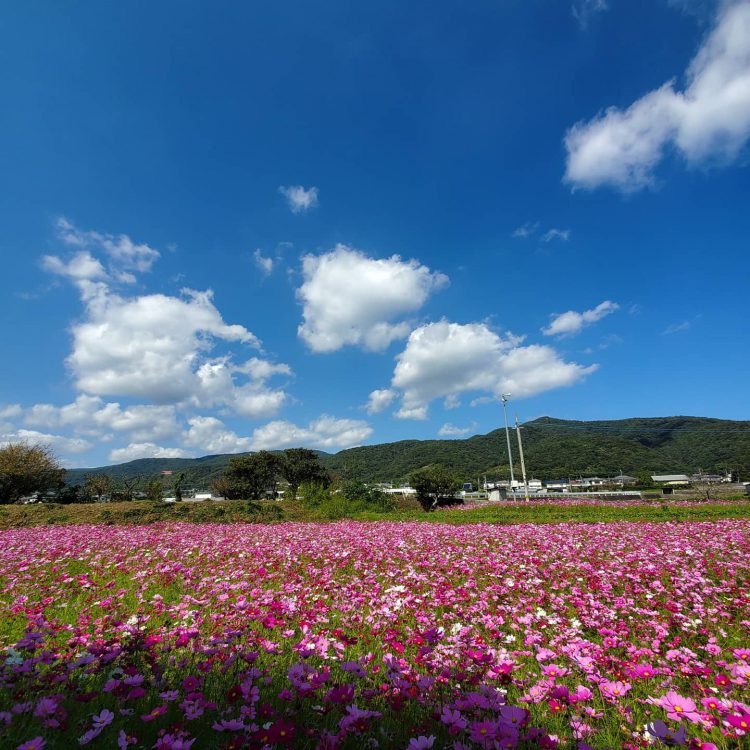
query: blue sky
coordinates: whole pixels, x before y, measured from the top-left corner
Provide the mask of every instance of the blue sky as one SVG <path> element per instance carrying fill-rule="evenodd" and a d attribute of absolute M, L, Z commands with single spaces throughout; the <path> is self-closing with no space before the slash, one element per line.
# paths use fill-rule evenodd
<path fill-rule="evenodd" d="M 69 466 L 90 466 L 149 456 L 185 456 L 304 445 L 334 451 L 356 444 L 483 433 L 500 425 L 499 393 L 511 392 L 511 415 L 591 419 L 685 414 L 748 419 L 747 380 L 750 363 L 745 299 L 749 286 L 750 1 L 606 0 L 346 3 L 342 2 L 203 3 L 183 2 L 25 3 L 5 10 L 0 27 L 0 137 L 3 366 L 0 378 L 0 440 L 48 441 Z"/>

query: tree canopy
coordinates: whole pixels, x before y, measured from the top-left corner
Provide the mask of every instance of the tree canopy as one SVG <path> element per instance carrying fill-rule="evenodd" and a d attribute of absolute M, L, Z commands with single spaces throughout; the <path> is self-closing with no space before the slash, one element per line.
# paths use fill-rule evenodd
<path fill-rule="evenodd" d="M 268 494 L 275 494 L 277 479 L 281 466 L 281 461 L 278 456 L 267 451 L 260 451 L 257 453 L 233 457 L 229 460 L 229 465 L 221 483 L 217 483 L 217 487 L 227 499 L 242 499 L 257 500 Z"/>
<path fill-rule="evenodd" d="M 0 449 L 0 502 L 5 504 L 19 502 L 22 498 L 59 489 L 64 483 L 65 471 L 59 464 L 50 446 L 40 444 L 34 445 L 21 442 L 7 445 Z"/>
<path fill-rule="evenodd" d="M 328 473 L 321 463 L 318 454 L 313 450 L 302 448 L 285 449 L 281 462 L 281 473 L 289 485 L 291 493 L 294 495 L 301 484 L 312 484 L 326 486 L 330 483 L 330 478 Z"/>
<path fill-rule="evenodd" d="M 450 497 L 459 489 L 460 482 L 457 476 L 449 469 L 441 465 L 431 465 L 412 472 L 409 477 L 410 486 L 416 491 L 418 501 L 426 510 L 435 507 L 441 498 Z"/>

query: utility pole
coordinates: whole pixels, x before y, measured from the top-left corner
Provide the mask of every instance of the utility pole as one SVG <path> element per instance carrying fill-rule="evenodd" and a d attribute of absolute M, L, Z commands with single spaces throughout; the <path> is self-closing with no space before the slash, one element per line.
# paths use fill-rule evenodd
<path fill-rule="evenodd" d="M 524 486 L 525 501 L 529 502 L 529 492 L 526 471 L 523 451 L 521 434 L 521 430 L 519 422 L 518 415 L 516 415 L 515 424 L 519 448 L 519 452 Z"/>
<path fill-rule="evenodd" d="M 515 483 L 513 467 L 513 463 L 507 415 L 507 411 L 506 404 L 511 394 L 502 394 L 501 399 L 503 408 L 505 428 L 507 444 L 510 473 L 510 488 L 513 493 L 515 500 L 515 492 L 514 485 Z"/>

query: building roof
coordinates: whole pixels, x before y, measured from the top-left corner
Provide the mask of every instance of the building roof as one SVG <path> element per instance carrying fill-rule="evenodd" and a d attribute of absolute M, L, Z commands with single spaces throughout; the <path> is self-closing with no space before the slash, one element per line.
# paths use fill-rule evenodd
<path fill-rule="evenodd" d="M 690 478 L 683 474 L 669 474 L 667 475 L 652 475 L 651 479 L 656 482 L 668 482 L 681 481 L 688 482 Z"/>

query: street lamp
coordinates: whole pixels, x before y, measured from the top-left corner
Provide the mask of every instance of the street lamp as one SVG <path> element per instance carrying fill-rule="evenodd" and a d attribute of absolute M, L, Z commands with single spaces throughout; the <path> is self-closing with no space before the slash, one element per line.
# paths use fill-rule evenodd
<path fill-rule="evenodd" d="M 505 428 L 507 444 L 510 473 L 510 487 L 515 499 L 515 491 L 514 487 L 515 481 L 514 477 L 513 464 L 511 445 L 507 415 L 507 409 L 506 405 L 511 393 L 506 394 L 502 394 L 501 399 L 503 408 Z"/>

